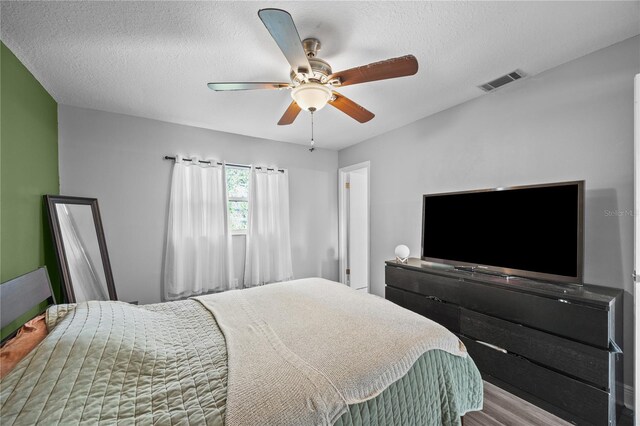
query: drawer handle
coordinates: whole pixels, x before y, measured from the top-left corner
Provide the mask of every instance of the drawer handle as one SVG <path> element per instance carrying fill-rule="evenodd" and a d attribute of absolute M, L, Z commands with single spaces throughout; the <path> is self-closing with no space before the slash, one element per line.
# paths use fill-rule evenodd
<path fill-rule="evenodd" d="M 503 353 L 506 354 L 509 352 L 505 349 L 495 345 L 485 342 L 476 340 L 476 342 L 492 349 Z"/>
<path fill-rule="evenodd" d="M 621 348 L 612 340 L 610 340 L 609 345 L 609 351 L 615 354 L 622 354 L 623 352 Z"/>

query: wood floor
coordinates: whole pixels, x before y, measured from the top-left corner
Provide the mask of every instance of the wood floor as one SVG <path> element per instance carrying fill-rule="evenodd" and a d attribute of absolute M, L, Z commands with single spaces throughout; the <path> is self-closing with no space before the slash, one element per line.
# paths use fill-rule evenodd
<path fill-rule="evenodd" d="M 482 411 L 478 412 L 471 412 L 464 416 L 464 426 L 558 426 L 573 425 L 514 395 L 488 382 L 484 382 L 484 407 Z M 633 412 L 625 407 L 617 422 L 617 426 L 633 426 Z"/>
<path fill-rule="evenodd" d="M 569 426 L 571 424 L 518 397 L 507 392 L 488 382 L 484 382 L 484 407 L 482 411 L 478 412 L 471 412 L 464 416 L 464 426 L 509 426 L 513 425 L 522 426 Z"/>

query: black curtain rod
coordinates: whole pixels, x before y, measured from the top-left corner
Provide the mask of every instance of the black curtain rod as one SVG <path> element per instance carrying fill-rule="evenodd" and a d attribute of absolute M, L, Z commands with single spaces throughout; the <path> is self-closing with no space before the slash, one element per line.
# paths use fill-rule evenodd
<path fill-rule="evenodd" d="M 249 168 L 252 166 L 238 164 L 228 163 L 225 164 L 228 166 L 239 168 Z M 176 160 L 176 156 L 165 156 L 164 159 L 167 160 L 171 160 L 175 161 Z M 198 160 L 199 163 L 204 164 L 211 164 L 211 161 L 206 161 Z M 183 161 L 194 161 L 191 159 L 187 158 L 183 158 Z M 270 168 L 268 168 L 265 170 L 272 171 L 276 170 L 276 169 Z M 284 173 L 284 169 L 277 169 L 277 170 L 278 171 Z M 262 167 L 254 167 L 257 169 L 261 170 L 264 168 Z M 224 163 L 218 162 L 217 163 L 218 165 L 222 165 Z"/>

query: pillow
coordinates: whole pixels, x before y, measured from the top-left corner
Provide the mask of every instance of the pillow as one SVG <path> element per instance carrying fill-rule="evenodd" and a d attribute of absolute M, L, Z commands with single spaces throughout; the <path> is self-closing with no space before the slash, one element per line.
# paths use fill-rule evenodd
<path fill-rule="evenodd" d="M 48 330 L 50 331 L 70 312 L 76 308 L 77 304 L 73 303 L 74 304 L 68 304 L 52 305 L 47 309 L 45 319 L 46 325 Z"/>
<path fill-rule="evenodd" d="M 45 313 L 36 317 L 28 322 L 20 328 L 16 336 L 8 340 L 5 345 L 0 348 L 0 380 L 6 375 L 47 336 L 47 329 L 45 321 Z"/>

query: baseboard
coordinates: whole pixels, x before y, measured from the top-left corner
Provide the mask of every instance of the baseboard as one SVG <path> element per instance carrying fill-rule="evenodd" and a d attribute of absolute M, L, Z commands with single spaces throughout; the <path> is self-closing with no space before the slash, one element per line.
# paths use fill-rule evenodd
<path fill-rule="evenodd" d="M 632 386 L 628 385 L 624 384 L 626 385 L 623 385 L 624 389 L 624 403 L 625 407 L 633 411 L 634 409 L 634 390 Z"/>

